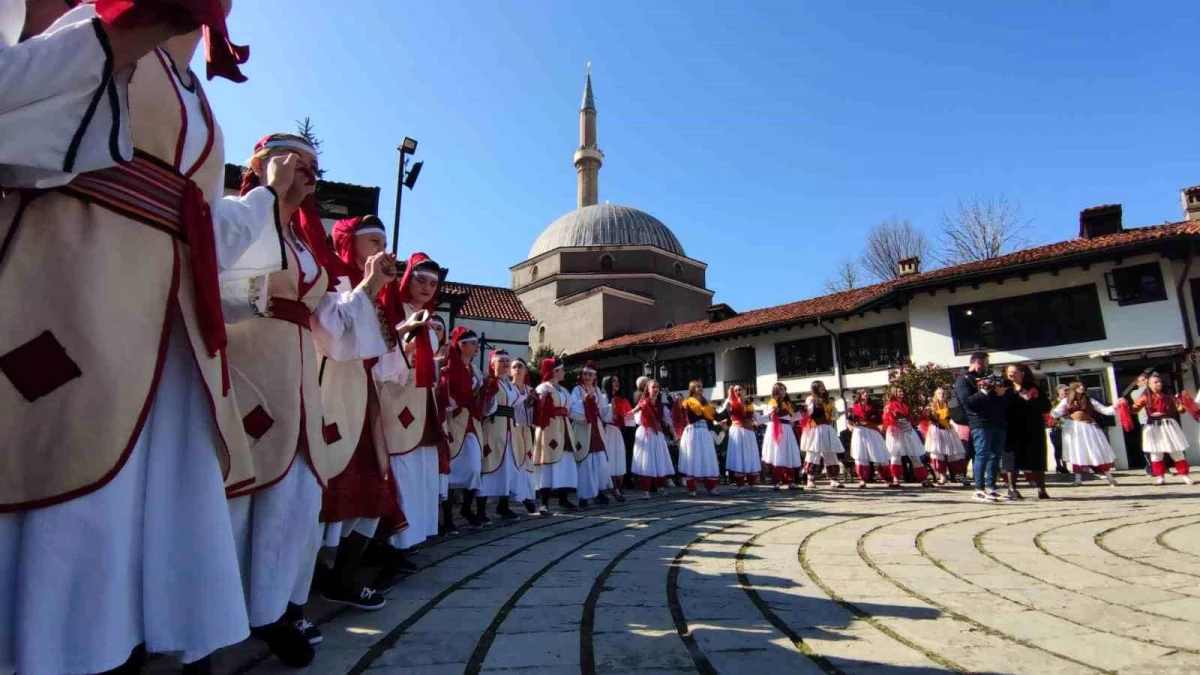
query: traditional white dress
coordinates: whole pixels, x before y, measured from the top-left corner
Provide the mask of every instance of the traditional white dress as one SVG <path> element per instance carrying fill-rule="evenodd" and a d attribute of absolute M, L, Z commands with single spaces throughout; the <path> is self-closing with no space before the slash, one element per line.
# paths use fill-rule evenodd
<path fill-rule="evenodd" d="M 570 448 L 563 448 L 561 456 L 557 462 L 537 464 L 535 468 L 535 482 L 538 489 L 576 489 L 578 484 L 578 472 L 577 463 Z M 536 392 L 539 397 L 551 395 L 556 405 L 561 403 L 563 407 L 569 407 L 570 395 L 564 388 L 548 382 L 543 382 L 536 387 Z M 571 425 L 569 419 L 563 419 L 564 427 L 569 429 Z M 560 424 L 558 417 L 552 419 L 551 424 Z M 535 448 L 535 459 L 538 452 Z"/>
<path fill-rule="evenodd" d="M 670 455 L 666 439 L 661 429 L 649 429 L 642 424 L 642 412 L 634 410 L 635 420 L 638 424 L 635 435 L 632 472 L 635 476 L 650 478 L 659 478 L 673 476 L 675 471 Z M 663 405 L 660 419 L 670 419 L 670 408 Z"/>
<path fill-rule="evenodd" d="M 688 478 L 713 479 L 720 477 L 720 469 L 713 436 L 703 415 L 697 416 L 685 406 L 685 412 L 689 417 L 689 423 L 684 429 L 680 439 L 679 462 L 679 472 Z"/>
<path fill-rule="evenodd" d="M 760 450 L 754 427 L 746 424 L 765 424 L 766 420 L 760 415 L 751 413 L 752 417 L 744 421 L 738 420 L 731 416 L 726 449 L 726 471 L 737 474 L 758 474 L 761 470 Z M 729 409 L 729 403 L 728 398 L 722 408 L 722 413 Z"/>
<path fill-rule="evenodd" d="M 1070 401 L 1064 398 L 1051 412 L 1052 416 L 1057 419 L 1066 418 L 1062 430 L 1062 441 L 1064 460 L 1071 465 L 1083 468 L 1110 467 L 1115 464 L 1116 456 L 1103 429 L 1093 421 L 1081 420 L 1072 420 L 1068 412 Z M 1116 413 L 1113 408 L 1105 405 L 1094 399 L 1090 399 L 1091 409 L 1108 416 L 1112 416 Z"/>
<path fill-rule="evenodd" d="M 806 425 L 801 437 L 801 449 L 804 454 L 805 464 L 814 465 L 821 461 L 827 466 L 838 466 L 837 455 L 842 446 L 832 419 L 824 423 Z M 811 419 L 817 407 L 823 404 L 813 396 L 809 396 L 805 402 Z"/>
<path fill-rule="evenodd" d="M 438 448 L 433 445 L 417 447 L 409 452 L 402 448 L 389 448 L 391 469 L 396 480 L 400 506 L 409 527 L 391 537 L 391 544 L 398 549 L 410 549 L 438 533 L 439 502 L 442 480 L 439 471 Z M 402 352 L 402 345 L 398 345 L 379 359 L 372 371 L 380 398 L 396 395 L 394 390 L 403 391 L 416 386 L 415 375 Z M 438 344 L 436 333 L 430 327 L 424 336 L 433 346 Z M 411 316 L 418 310 L 406 302 L 404 309 L 406 316 Z"/>
<path fill-rule="evenodd" d="M 611 489 L 612 483 L 607 450 L 593 451 L 589 444 L 589 453 L 581 460 L 577 460 L 577 496 L 581 499 L 595 499 L 604 489 Z M 590 434 L 585 411 L 585 393 L 582 386 L 576 386 L 572 391 L 569 406 L 569 417 L 572 423 L 575 443 L 581 443 L 584 435 Z M 601 438 L 603 439 L 603 429 L 605 419 L 611 420 L 611 409 L 608 399 L 599 388 L 595 386 L 593 393 L 599 410 Z"/>
<path fill-rule="evenodd" d="M 524 385 L 524 392 L 514 385 L 512 390 L 518 393 L 514 407 L 514 423 L 513 434 L 520 437 L 514 439 L 513 448 L 515 470 L 513 480 L 512 497 L 519 501 L 536 500 L 536 492 L 532 449 L 533 443 L 531 409 L 526 406 L 527 397 L 535 393 L 528 385 Z"/>
<path fill-rule="evenodd" d="M 769 420 L 764 438 L 762 450 L 762 462 L 775 467 L 788 468 L 798 468 L 802 466 L 802 456 L 793 427 L 795 419 L 792 415 L 777 415 L 777 407 L 770 405 L 768 415 Z M 780 426 L 779 440 L 775 439 L 774 429 L 777 421 Z"/>
<path fill-rule="evenodd" d="M 0 514 L 0 672 L 15 670 L 25 675 L 102 672 L 121 666 L 140 642 L 151 652 L 174 652 L 188 663 L 247 637 L 248 623 L 220 465 L 214 449 L 220 442 L 207 392 L 181 319 L 170 321 L 160 378 L 142 428 L 124 464 L 110 481 L 88 494 L 44 508 Z M 128 159 L 130 143 L 124 104 L 111 108 L 108 98 L 114 90 L 124 102 L 123 87 L 103 93 L 89 125 L 79 126 L 92 95 L 99 92 L 106 56 L 92 24 L 94 9 L 87 4 L 65 14 L 47 33 L 17 48 L 0 49 L 0 162 L 6 164 L 0 183 L 25 186 L 63 184 L 73 176 L 46 177 L 63 171 L 62 156 L 78 128 L 83 132 L 72 170 L 101 168 L 117 155 Z M 226 276 L 239 266 L 263 274 L 281 266 L 274 224 L 275 198 L 268 189 L 255 190 L 241 198 L 222 199 L 223 176 L 203 189 L 213 214 L 218 265 Z M 181 155 L 183 166 L 197 163 L 216 128 L 205 124 L 199 95 L 174 80 L 188 124 Z M 275 255 L 268 261 L 251 261 L 244 254 L 261 236 L 275 239 Z M 0 5 L 0 25 L 10 25 L 12 2 Z M 219 143 L 207 161 L 223 163 Z"/>
<path fill-rule="evenodd" d="M 603 422 L 603 432 L 608 462 L 608 467 L 611 486 L 611 476 L 622 477 L 627 473 L 627 464 L 625 442 L 621 429 L 626 423 L 626 417 L 632 427 L 632 412 L 620 419 L 616 419 L 616 408 L 610 402 L 608 415 L 602 416 Z"/>
<path fill-rule="evenodd" d="M 496 470 L 480 476 L 480 497 L 507 497 L 515 492 L 518 473 L 514 455 L 514 435 L 522 432 L 515 426 L 517 405 L 523 406 L 524 398 L 519 395 L 514 385 L 508 379 L 499 379 L 498 384 L 504 391 L 513 409 L 513 425 L 506 440 L 506 445 L 503 451 L 504 457 Z M 485 411 L 485 418 L 496 414 L 498 407 L 498 398 L 493 398 Z M 491 452 L 497 452 L 501 449 L 492 447 Z"/>
<path fill-rule="evenodd" d="M 458 455 L 451 459 L 448 487 L 454 489 L 480 490 L 481 484 L 481 474 L 482 448 L 476 423 L 476 429 L 467 433 L 464 438 Z M 477 392 L 482 383 L 482 379 L 472 364 L 472 390 Z M 459 407 L 451 397 L 447 413 L 448 420 Z M 462 415 L 469 415 L 470 411 L 462 411 Z"/>
<path fill-rule="evenodd" d="M 944 462 L 954 462 L 965 459 L 965 450 L 956 430 L 952 428 L 947 408 L 936 411 L 938 419 L 930 422 L 924 445 L 925 450 L 931 458 Z"/>

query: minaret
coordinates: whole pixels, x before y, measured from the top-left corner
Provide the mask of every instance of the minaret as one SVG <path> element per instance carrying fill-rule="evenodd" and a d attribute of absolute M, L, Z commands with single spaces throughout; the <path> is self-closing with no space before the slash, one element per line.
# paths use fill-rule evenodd
<path fill-rule="evenodd" d="M 591 68 L 590 61 L 587 66 L 587 74 L 582 104 L 580 112 L 580 147 L 574 152 L 574 161 L 578 176 L 578 208 L 598 204 L 598 173 L 603 161 L 604 155 L 597 145 L 596 116 L 590 73 Z"/>

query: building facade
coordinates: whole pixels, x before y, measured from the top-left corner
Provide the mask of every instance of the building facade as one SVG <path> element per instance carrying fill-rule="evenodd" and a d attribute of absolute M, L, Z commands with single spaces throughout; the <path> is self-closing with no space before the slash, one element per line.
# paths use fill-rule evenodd
<path fill-rule="evenodd" d="M 855 390 L 864 388 L 881 393 L 887 385 L 889 369 L 906 362 L 964 369 L 972 352 L 989 351 L 994 368 L 1013 363 L 1027 363 L 1052 393 L 1056 384 L 1079 378 L 1096 397 L 1109 404 L 1128 392 L 1137 375 L 1150 368 L 1162 374 L 1171 387 L 1195 394 L 1200 387 L 1200 373 L 1194 356 L 1200 331 L 1200 264 L 1195 261 L 1200 235 L 1200 186 L 1183 191 L 1184 222 L 1132 229 L 1123 228 L 1119 204 L 1082 211 L 1078 238 L 977 262 L 920 273 L 914 263 L 898 279 L 868 287 L 739 314 L 723 306 L 712 308 L 707 319 L 669 328 L 599 341 L 573 355 L 574 360 L 595 359 L 602 369 L 633 378 L 646 372 L 665 377 L 668 389 L 681 390 L 692 379 L 702 379 L 711 398 L 721 400 L 730 385 L 740 382 L 762 398 L 776 381 L 784 383 L 792 395 L 805 395 L 814 380 L 821 379 L 843 409 Z M 1137 439 L 1110 421 L 1107 429 L 1121 468 L 1142 465 Z M 1183 424 L 1194 444 L 1188 458 L 1200 462 L 1200 428 L 1185 414 Z"/>

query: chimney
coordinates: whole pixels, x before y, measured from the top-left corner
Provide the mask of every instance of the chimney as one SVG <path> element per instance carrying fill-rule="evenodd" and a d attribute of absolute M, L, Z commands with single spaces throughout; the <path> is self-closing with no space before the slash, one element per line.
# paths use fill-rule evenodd
<path fill-rule="evenodd" d="M 1181 199 L 1184 212 L 1185 220 L 1190 221 L 1200 221 L 1200 185 L 1181 190 Z"/>
<path fill-rule="evenodd" d="M 1122 218 L 1122 207 L 1119 203 L 1088 208 L 1081 211 L 1079 219 L 1080 223 L 1079 238 L 1091 239 L 1113 234 L 1123 231 Z"/>
<path fill-rule="evenodd" d="M 706 311 L 710 323 L 714 323 L 734 317 L 738 314 L 726 303 L 718 303 L 707 308 Z"/>
<path fill-rule="evenodd" d="M 903 277 L 915 274 L 920 271 L 920 257 L 911 257 L 909 258 L 898 260 L 898 266 L 899 276 Z"/>

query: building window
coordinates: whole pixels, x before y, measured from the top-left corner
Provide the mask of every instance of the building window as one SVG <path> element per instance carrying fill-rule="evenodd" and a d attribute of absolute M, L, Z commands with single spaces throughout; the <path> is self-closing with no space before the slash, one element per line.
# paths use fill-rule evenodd
<path fill-rule="evenodd" d="M 613 269 L 613 256 L 606 254 L 600 258 L 600 270 L 604 272 L 611 272 Z"/>
<path fill-rule="evenodd" d="M 1109 299 L 1117 302 L 1122 306 L 1167 300 L 1167 295 L 1160 265 L 1155 262 L 1126 267 L 1116 268 L 1105 275 Z"/>
<path fill-rule="evenodd" d="M 715 354 L 709 353 L 674 359 L 665 360 L 660 363 L 667 369 L 667 377 L 663 387 L 673 390 L 684 390 L 691 380 L 701 380 L 704 387 L 709 388 L 714 387 L 716 382 L 715 365 Z"/>
<path fill-rule="evenodd" d="M 833 351 L 831 338 L 826 335 L 785 342 L 776 343 L 775 348 L 777 370 L 779 378 L 788 378 L 833 373 Z"/>
<path fill-rule="evenodd" d="M 534 265 L 531 271 L 531 281 L 536 281 L 539 275 L 539 271 L 538 266 Z"/>
<path fill-rule="evenodd" d="M 673 274 L 676 279 L 682 278 L 683 274 L 683 269 L 680 263 L 676 262 L 673 266 Z"/>
<path fill-rule="evenodd" d="M 948 307 L 951 331 L 958 355 L 976 351 L 1025 349 L 1104 340 L 1106 336 L 1100 309 L 1098 294 L 1095 283 L 1081 286 L 995 300 L 979 303 L 952 306 Z"/>
<path fill-rule="evenodd" d="M 908 332 L 906 324 L 899 323 L 844 333 L 839 336 L 841 366 L 846 371 L 880 370 L 900 365 L 909 358 Z"/>
<path fill-rule="evenodd" d="M 537 341 L 538 345 L 544 345 L 545 341 L 546 331 L 545 326 L 542 326 L 537 329 Z"/>

